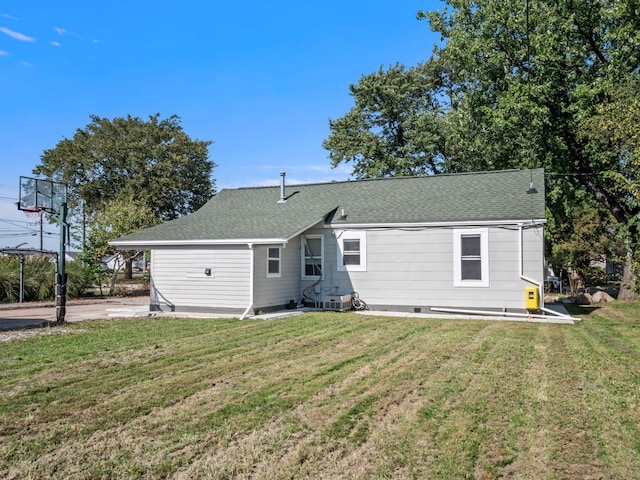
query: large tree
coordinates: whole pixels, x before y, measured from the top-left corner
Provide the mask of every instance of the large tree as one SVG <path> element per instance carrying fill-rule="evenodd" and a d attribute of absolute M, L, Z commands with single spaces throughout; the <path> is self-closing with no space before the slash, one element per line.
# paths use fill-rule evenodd
<path fill-rule="evenodd" d="M 134 192 L 138 201 L 148 205 L 157 219 L 170 220 L 194 211 L 206 203 L 214 192 L 214 181 L 211 177 L 214 164 L 209 158 L 208 147 L 212 142 L 191 139 L 182 129 L 179 116 L 174 115 L 164 120 L 157 114 L 149 117 L 147 121 L 137 117 L 116 118 L 112 120 L 94 115 L 90 116 L 91 122 L 85 128 L 77 130 L 71 139 L 64 138 L 54 148 L 45 150 L 34 173 L 68 185 L 70 209 L 82 205 L 86 214 L 90 216 L 103 210 L 107 204 L 121 196 L 123 191 Z"/>
<path fill-rule="evenodd" d="M 418 17 L 428 19 L 432 30 L 440 33 L 442 41 L 422 67 L 429 72 L 429 81 L 422 83 L 424 102 L 439 99 L 438 109 L 430 111 L 424 124 L 435 130 L 430 135 L 439 139 L 437 151 L 425 150 L 425 164 L 436 159 L 444 172 L 543 166 L 549 175 L 547 200 L 550 210 L 550 232 L 554 234 L 554 225 L 570 223 L 573 211 L 589 197 L 595 200 L 612 214 L 621 229 L 626 230 L 630 259 L 638 259 L 638 223 L 640 212 L 638 192 L 638 107 L 640 59 L 640 13 L 635 0 L 560 0 L 553 2 L 541 0 L 446 0 L 443 11 L 419 12 Z M 351 153 L 355 175 L 362 175 L 358 156 Z M 338 139 L 343 133 L 333 127 L 330 139 Z M 629 284 L 623 285 L 622 297 L 634 281 L 629 277 Z M 432 121 L 435 110 L 439 120 Z"/>
<path fill-rule="evenodd" d="M 333 168 L 342 162 L 353 164 L 354 173 L 358 178 L 436 173 L 440 170 L 438 151 L 442 148 L 438 126 L 439 102 L 436 95 L 430 95 L 430 86 L 433 91 L 435 85 L 428 69 L 422 65 L 408 69 L 398 64 L 385 70 L 362 76 L 358 84 L 349 86 L 355 105 L 345 116 L 330 122 L 331 135 L 322 145 L 329 151 Z"/>

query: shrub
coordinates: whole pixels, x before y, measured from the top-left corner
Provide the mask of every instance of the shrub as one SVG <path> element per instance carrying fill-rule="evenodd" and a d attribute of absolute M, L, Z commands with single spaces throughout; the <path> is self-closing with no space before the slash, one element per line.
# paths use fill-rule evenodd
<path fill-rule="evenodd" d="M 16 302 L 19 298 L 19 260 L 15 257 L 0 257 L 0 302 Z"/>
<path fill-rule="evenodd" d="M 51 258 L 41 256 L 31 255 L 24 258 L 24 301 L 41 301 L 53 299 L 55 295 L 55 286 L 56 264 Z M 2 256 L 0 260 L 0 303 L 11 303 L 19 301 L 20 295 L 20 259 L 16 256 Z M 80 262 L 68 262 L 65 269 L 67 273 L 67 296 L 76 297 L 80 296 L 87 287 L 91 285 L 91 274 Z"/>

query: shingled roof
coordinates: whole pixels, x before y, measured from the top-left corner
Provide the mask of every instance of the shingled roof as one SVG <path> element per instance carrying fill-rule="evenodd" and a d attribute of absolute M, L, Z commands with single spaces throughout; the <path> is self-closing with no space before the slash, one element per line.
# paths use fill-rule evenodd
<path fill-rule="evenodd" d="M 286 202 L 280 202 L 280 186 L 231 189 L 222 190 L 198 211 L 187 216 L 119 238 L 111 243 L 121 248 L 134 245 L 138 248 L 147 245 L 224 243 L 286 241 L 324 220 L 334 226 L 347 225 L 386 225 L 468 223 L 483 223 L 511 221 L 543 220 L 545 216 L 544 171 L 536 169 L 410 177 L 402 177 L 286 186 Z M 537 193 L 528 193 L 531 184 L 535 187 Z M 347 218 L 340 219 L 343 208 Z"/>

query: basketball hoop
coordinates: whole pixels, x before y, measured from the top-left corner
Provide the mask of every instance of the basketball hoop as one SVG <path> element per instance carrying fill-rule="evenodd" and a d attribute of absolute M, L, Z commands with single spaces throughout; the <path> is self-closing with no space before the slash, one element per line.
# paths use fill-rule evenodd
<path fill-rule="evenodd" d="M 17 203 L 18 209 L 24 211 L 26 216 L 31 219 L 39 218 L 40 242 L 40 250 L 43 251 L 43 230 L 42 213 L 46 212 L 54 218 L 60 227 L 60 245 L 56 273 L 56 318 L 58 323 L 64 323 L 66 308 L 66 282 L 67 276 L 65 268 L 65 241 L 68 233 L 67 216 L 67 185 L 49 180 L 20 176 L 19 189 L 19 199 Z"/>
<path fill-rule="evenodd" d="M 32 208 L 28 209 L 24 209 L 23 211 L 25 215 L 31 222 L 38 221 L 39 221 L 41 217 L 43 212 L 41 208 Z"/>

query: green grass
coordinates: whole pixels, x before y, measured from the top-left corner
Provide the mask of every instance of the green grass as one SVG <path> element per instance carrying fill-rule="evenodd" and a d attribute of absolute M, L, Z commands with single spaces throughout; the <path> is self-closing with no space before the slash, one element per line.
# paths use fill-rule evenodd
<path fill-rule="evenodd" d="M 0 478 L 33 478 L 350 478 L 443 478 L 619 479 L 640 478 L 640 304 L 619 302 L 596 309 L 580 310 L 584 320 L 576 325 L 565 325 L 379 317 L 327 312 L 270 320 L 151 318 L 86 322 L 59 327 L 60 335 L 42 335 L 0 344 Z"/>

